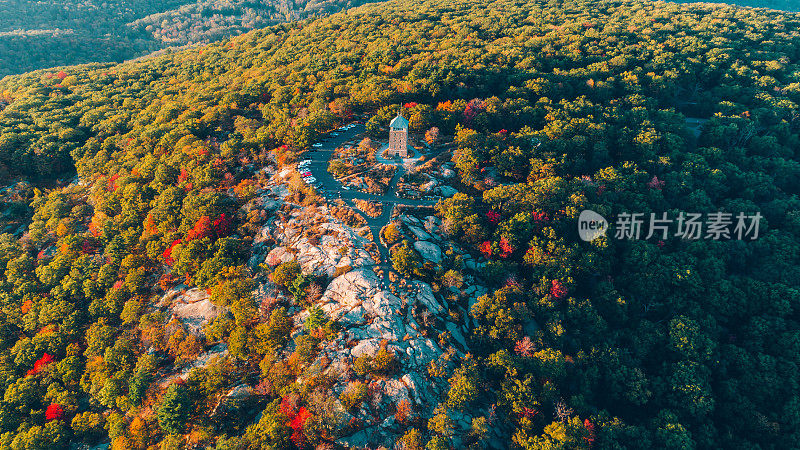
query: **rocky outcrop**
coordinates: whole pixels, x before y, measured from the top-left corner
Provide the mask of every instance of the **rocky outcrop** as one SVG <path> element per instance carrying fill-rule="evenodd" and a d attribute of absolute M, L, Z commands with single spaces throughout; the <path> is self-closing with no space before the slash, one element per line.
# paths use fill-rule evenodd
<path fill-rule="evenodd" d="M 458 190 L 452 187 L 447 185 L 442 185 L 444 186 L 439 186 L 436 190 L 437 193 L 443 197 L 451 197 L 458 193 Z"/>
<path fill-rule="evenodd" d="M 187 290 L 184 288 L 176 288 L 168 292 L 159 300 L 158 305 L 162 307 L 166 307 L 173 317 L 177 318 L 186 328 L 189 332 L 200 337 L 203 333 L 203 327 L 220 314 L 221 310 L 211 302 L 210 297 L 204 289 L 194 288 Z"/>
<path fill-rule="evenodd" d="M 164 388 L 174 381 L 179 380 L 185 381 L 193 369 L 200 368 L 205 368 L 216 358 L 224 358 L 229 354 L 226 343 L 220 343 L 213 346 L 198 356 L 189 363 L 181 367 L 157 381 L 157 383 L 160 387 Z"/>
<path fill-rule="evenodd" d="M 370 379 L 371 400 L 364 411 L 356 412 L 353 417 L 363 424 L 359 430 L 338 440 L 340 444 L 351 447 L 362 447 L 368 445 L 373 448 L 379 445 L 392 446 L 401 429 L 393 417 L 393 410 L 405 400 L 417 414 L 427 417 L 431 414 L 447 387 L 443 380 L 434 381 L 427 377 L 427 366 L 435 361 L 441 362 L 463 354 L 462 350 L 448 344 L 444 349 L 437 340 L 441 332 L 449 331 L 458 347 L 465 348 L 466 343 L 463 337 L 464 327 L 443 320 L 448 306 L 438 300 L 427 283 L 411 282 L 395 294 L 381 288 L 377 275 L 369 269 L 361 268 L 342 275 L 332 281 L 320 301 L 323 310 L 343 328 L 337 338 L 327 343 L 320 356 L 332 362 L 329 368 L 343 374 L 353 374 L 348 368 L 354 359 L 363 355 L 374 356 L 383 347 L 397 358 L 397 370 L 390 376 Z M 340 381 L 333 390 L 339 395 L 344 390 L 353 375 L 341 375 Z M 433 323 L 449 323 L 440 330 Z"/>
<path fill-rule="evenodd" d="M 375 264 L 375 260 L 368 249 L 373 243 L 360 235 L 353 229 L 340 223 L 331 216 L 325 215 L 326 221 L 316 224 L 314 233 L 307 233 L 306 219 L 296 213 L 284 224 L 267 224 L 258 232 L 258 239 L 254 240 L 254 256 L 251 260 L 251 268 L 265 262 L 271 266 L 297 259 L 306 274 L 332 277 L 338 269 L 347 267 L 354 268 Z M 280 244 L 266 253 L 263 244 L 271 237 Z M 320 208 L 320 213 L 326 213 L 328 209 Z"/>
<path fill-rule="evenodd" d="M 485 292 L 468 272 L 464 274 L 465 292 L 453 287 L 448 293 L 460 298 L 459 304 L 450 304 L 426 282 L 401 278 L 394 272 L 384 279 L 382 274 L 391 271 L 389 260 L 380 261 L 374 251 L 375 244 L 331 215 L 326 207 L 288 209 L 284 206 L 276 215 L 262 225 L 255 238 L 250 266 L 257 272 L 263 263 L 273 267 L 282 262 L 298 260 L 304 274 L 332 278 L 317 304 L 338 326 L 338 333 L 321 344 L 320 352 L 309 367 L 324 372 L 334 380 L 331 394 L 341 423 L 334 431 L 339 445 L 350 448 L 392 447 L 410 425 L 394 417 L 399 405 L 407 407 L 411 416 L 428 419 L 449 390 L 448 380 L 459 361 L 469 350 L 466 338 L 471 319 L 465 308 Z M 443 263 L 452 246 L 440 236 L 441 221 L 432 215 L 421 219 L 407 213 L 396 218 L 395 222 L 425 260 L 437 265 Z M 295 323 L 293 337 L 303 332 L 304 321 L 310 314 L 269 281 L 263 279 L 254 297 L 263 306 L 267 300 L 292 305 L 287 308 Z M 389 353 L 394 359 L 391 370 L 375 372 L 355 371 L 354 362 Z M 348 387 L 366 385 L 367 399 L 346 411 L 340 399 Z M 430 367 L 436 367 L 441 376 L 431 377 L 428 372 Z M 455 315 L 464 318 L 454 322 Z M 279 197 L 273 191 L 270 198 Z"/>
<path fill-rule="evenodd" d="M 420 254 L 425 260 L 438 264 L 442 262 L 442 253 L 441 248 L 437 245 L 433 243 L 426 241 L 414 241 L 414 247 Z"/>

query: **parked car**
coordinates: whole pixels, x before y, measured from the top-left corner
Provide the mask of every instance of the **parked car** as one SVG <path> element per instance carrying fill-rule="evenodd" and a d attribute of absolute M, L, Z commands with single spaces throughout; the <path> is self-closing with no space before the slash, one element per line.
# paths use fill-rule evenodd
<path fill-rule="evenodd" d="M 316 182 L 317 181 L 315 177 L 311 176 L 305 179 L 305 180 L 308 184 L 312 184 Z"/>
<path fill-rule="evenodd" d="M 323 146 L 323 144 L 321 143 L 316 143 L 311 146 L 314 148 L 319 148 Z"/>

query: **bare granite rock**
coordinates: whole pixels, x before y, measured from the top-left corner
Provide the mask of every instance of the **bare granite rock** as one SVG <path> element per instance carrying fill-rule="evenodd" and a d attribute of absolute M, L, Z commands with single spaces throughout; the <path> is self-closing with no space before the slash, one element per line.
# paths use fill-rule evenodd
<path fill-rule="evenodd" d="M 282 232 L 278 228 L 275 233 L 275 237 L 282 245 L 272 249 L 266 257 L 264 261 L 273 262 L 285 262 L 295 259 L 300 263 L 304 273 L 320 276 L 333 276 L 338 269 L 346 267 L 354 268 L 376 264 L 367 248 L 372 242 L 358 234 L 355 230 L 338 222 L 333 217 L 327 216 L 328 222 L 324 222 L 318 225 L 320 233 L 310 237 L 301 232 L 304 226 L 302 217 L 294 217 L 288 221 Z"/>
<path fill-rule="evenodd" d="M 413 416 L 424 420 L 430 417 L 447 392 L 449 379 L 459 362 L 469 350 L 466 338 L 471 318 L 463 308 L 486 290 L 470 285 L 474 279 L 467 273 L 465 292 L 453 291 L 465 304 L 449 304 L 425 282 L 395 277 L 382 278 L 387 260 L 380 264 L 370 252 L 375 244 L 331 215 L 325 206 L 310 209 L 289 205 L 263 224 L 254 242 L 250 266 L 257 271 L 263 262 L 273 267 L 281 262 L 297 260 L 306 276 L 334 277 L 316 304 L 338 325 L 338 334 L 322 343 L 320 352 L 310 366 L 335 380 L 329 394 L 335 399 L 333 405 L 342 421 L 334 430 L 338 445 L 349 448 L 392 448 L 409 426 L 394 419 L 399 404 L 408 405 Z M 402 213 L 398 219 L 415 241 L 414 246 L 426 260 L 438 264 L 443 261 L 443 241 L 440 236 L 441 221 L 432 215 L 423 220 Z M 262 281 L 254 294 L 258 304 L 266 300 L 291 303 L 287 308 L 294 324 L 293 337 L 305 332 L 302 327 L 310 311 L 296 304 L 269 281 Z M 355 373 L 353 366 L 355 359 L 374 356 L 381 351 L 394 355 L 394 364 L 388 372 Z M 355 381 L 367 383 L 368 399 L 346 412 L 338 398 Z M 465 321 L 454 322 L 448 311 L 452 308 L 461 309 Z M 435 362 L 443 376 L 431 377 L 428 370 Z M 274 187 L 268 195 L 281 197 Z M 303 384 L 306 373 L 295 381 Z M 478 263 L 471 261 L 476 270 Z"/>
<path fill-rule="evenodd" d="M 437 245 L 428 241 L 417 241 L 413 244 L 415 249 L 419 252 L 424 259 L 432 262 L 438 264 L 442 263 L 442 253 L 441 248 Z"/>
<path fill-rule="evenodd" d="M 401 401 L 408 401 L 414 411 L 425 417 L 430 415 L 446 389 L 446 384 L 427 379 L 427 367 L 431 362 L 444 360 L 448 351 L 428 335 L 436 337 L 440 332 L 426 333 L 414 317 L 412 310 L 415 305 L 435 315 L 443 312 L 445 308 L 436 298 L 427 283 L 411 282 L 401 294 L 406 300 L 380 288 L 378 276 L 368 268 L 359 268 L 333 279 L 320 301 L 321 308 L 342 326 L 339 336 L 326 344 L 320 356 L 332 361 L 327 370 L 344 371 L 350 361 L 363 355 L 373 356 L 383 348 L 394 354 L 398 364 L 397 369 L 392 375 L 372 380 L 370 386 L 372 394 L 368 410 L 355 414 L 363 428 L 338 440 L 341 445 L 358 448 L 367 445 L 374 449 L 376 445 L 392 446 L 403 428 L 394 422 L 392 412 Z M 459 327 L 452 326 L 445 328 L 453 334 L 458 347 L 464 347 Z M 346 380 L 342 379 L 333 390 L 339 395 L 346 387 Z M 456 348 L 450 348 L 455 356 L 464 354 Z"/>
<path fill-rule="evenodd" d="M 188 290 L 180 289 L 174 289 L 169 291 L 159 300 L 158 305 L 165 307 L 185 326 L 188 331 L 197 336 L 203 335 L 203 327 L 219 315 L 221 310 L 211 302 L 210 297 L 204 289 L 197 288 L 193 288 Z"/>

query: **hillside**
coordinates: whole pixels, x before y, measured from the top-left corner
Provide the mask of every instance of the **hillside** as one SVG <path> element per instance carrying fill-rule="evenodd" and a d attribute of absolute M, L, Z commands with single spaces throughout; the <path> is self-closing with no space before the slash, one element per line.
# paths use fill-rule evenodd
<path fill-rule="evenodd" d="M 90 62 L 118 62 L 147 54 L 166 47 L 209 42 L 278 23 L 311 16 L 335 12 L 365 1 L 339 0 L 317 1 L 300 0 L 296 2 L 292 0 L 247 1 L 243 0 L 179 0 L 153 1 L 111 0 L 100 2 L 89 0 L 46 1 L 10 0 L 4 2 L 0 22 L 0 76 L 43 68 Z"/>
<path fill-rule="evenodd" d="M 711 3 L 735 5 L 747 7 L 762 8 L 766 8 L 785 11 L 794 12 L 800 11 L 800 4 L 794 0 L 713 0 L 705 3 Z M 696 1 L 688 0 L 679 0 L 679 3 L 696 3 Z"/>
<path fill-rule="evenodd" d="M 34 449 L 111 443 L 112 448 L 330 448 L 337 446 L 421 448 L 794 448 L 800 436 L 800 244 L 800 15 L 773 11 L 637 0 L 429 0 L 393 0 L 319 18 L 277 25 L 213 44 L 120 64 L 106 63 L 36 71 L 0 80 L 0 175 L 5 181 L 0 264 L 0 449 Z M 577 233 L 580 211 L 593 210 L 612 222 L 627 212 L 676 219 L 668 231 L 582 241 Z M 377 166 L 389 122 L 399 112 L 408 120 L 417 160 Z M 730 236 L 688 233 L 688 214 L 731 213 Z M 348 173 L 365 168 L 360 180 L 345 188 L 326 171 Z M 762 216 L 758 229 L 733 229 L 739 213 Z M 311 187 L 296 162 L 307 159 L 320 188 Z"/>

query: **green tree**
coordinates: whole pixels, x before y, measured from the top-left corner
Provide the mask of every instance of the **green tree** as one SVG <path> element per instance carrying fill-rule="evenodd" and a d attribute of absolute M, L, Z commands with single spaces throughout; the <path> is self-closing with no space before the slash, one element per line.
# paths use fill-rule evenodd
<path fill-rule="evenodd" d="M 186 389 L 183 385 L 176 383 L 172 383 L 167 389 L 156 412 L 157 419 L 160 426 L 163 430 L 169 434 L 182 434 L 186 428 L 191 409 L 190 400 Z"/>

